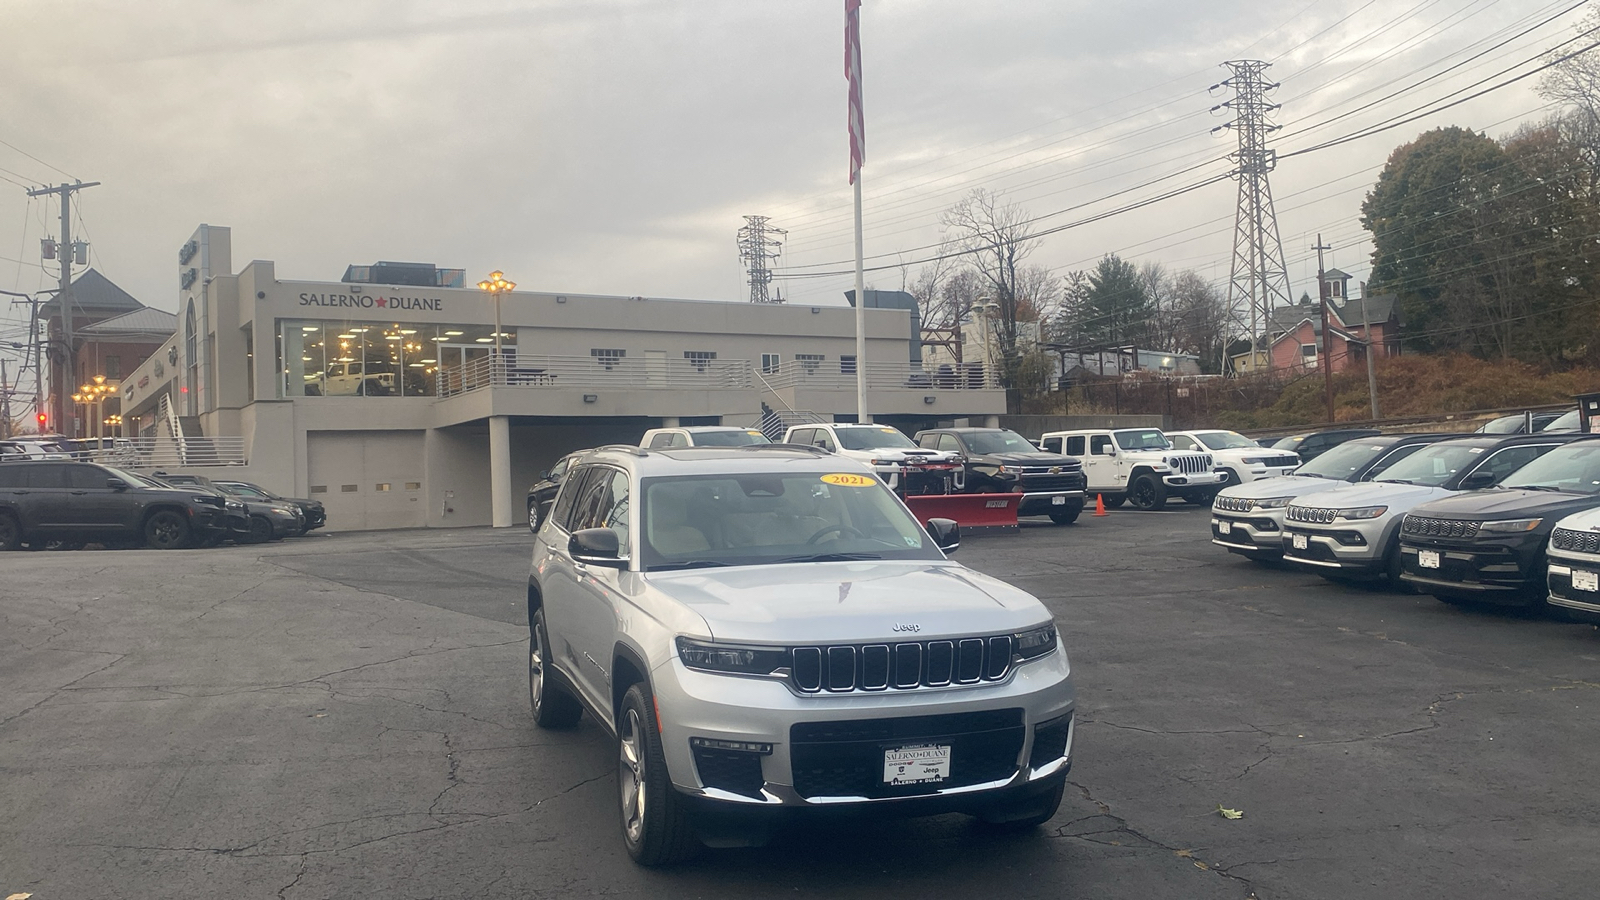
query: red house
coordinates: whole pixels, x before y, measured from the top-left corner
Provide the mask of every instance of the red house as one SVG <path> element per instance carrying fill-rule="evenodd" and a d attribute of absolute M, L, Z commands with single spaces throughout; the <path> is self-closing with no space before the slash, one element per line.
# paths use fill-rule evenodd
<path fill-rule="evenodd" d="M 85 420 L 85 410 L 72 403 L 71 396 L 78 386 L 100 374 L 114 384 L 141 364 L 170 338 L 176 328 L 176 315 L 145 306 L 92 267 L 74 279 L 72 287 L 73 332 L 71 349 L 67 347 L 59 300 L 53 299 L 39 307 L 49 348 L 48 379 L 50 398 L 50 429 L 75 437 L 93 433 L 93 423 Z M 103 403 L 96 413 L 109 415 L 120 411 L 120 401 L 112 398 Z"/>
<path fill-rule="evenodd" d="M 1392 294 L 1366 298 L 1363 284 L 1362 297 L 1350 299 L 1348 289 L 1350 275 L 1334 268 L 1325 273 L 1322 291 L 1328 302 L 1329 351 L 1334 373 L 1354 367 L 1365 368 L 1368 341 L 1380 356 L 1398 356 L 1401 352 L 1399 332 L 1401 325 L 1398 298 Z M 1273 312 L 1270 350 L 1272 366 L 1277 371 L 1315 370 L 1320 369 L 1323 351 L 1323 333 L 1320 306 L 1304 296 L 1300 303 Z"/>

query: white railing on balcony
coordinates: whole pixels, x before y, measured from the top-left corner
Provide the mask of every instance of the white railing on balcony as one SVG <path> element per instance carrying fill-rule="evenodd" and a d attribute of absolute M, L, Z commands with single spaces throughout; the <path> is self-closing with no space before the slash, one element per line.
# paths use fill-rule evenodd
<path fill-rule="evenodd" d="M 995 372 L 986 370 L 982 363 L 976 363 L 928 368 L 912 363 L 868 362 L 864 368 L 868 389 L 951 390 L 999 389 L 1000 385 Z M 773 388 L 799 388 L 853 390 L 856 384 L 855 370 L 837 361 L 792 360 L 762 371 L 763 380 Z"/>
<path fill-rule="evenodd" d="M 480 358 L 458 367 L 442 368 L 438 374 L 438 393 L 444 397 L 492 386 L 581 389 L 602 388 L 693 390 L 736 390 L 753 388 L 752 367 L 748 360 L 704 360 L 664 358 L 545 356 L 520 354 L 513 356 Z"/>
<path fill-rule="evenodd" d="M 110 466 L 138 469 L 248 465 L 248 449 L 245 438 L 237 436 L 221 437 L 189 436 L 175 441 L 163 436 L 101 439 L 97 448 L 93 439 L 83 442 L 84 449 L 74 451 L 74 456 Z"/>

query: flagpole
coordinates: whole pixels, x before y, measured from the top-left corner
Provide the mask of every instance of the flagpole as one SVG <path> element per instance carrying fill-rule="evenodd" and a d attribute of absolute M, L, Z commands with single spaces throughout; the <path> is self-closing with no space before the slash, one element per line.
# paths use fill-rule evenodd
<path fill-rule="evenodd" d="M 867 407 L 864 269 L 862 214 L 862 179 L 858 170 L 854 183 L 855 267 L 856 382 L 858 411 L 858 422 L 871 423 L 872 419 Z"/>

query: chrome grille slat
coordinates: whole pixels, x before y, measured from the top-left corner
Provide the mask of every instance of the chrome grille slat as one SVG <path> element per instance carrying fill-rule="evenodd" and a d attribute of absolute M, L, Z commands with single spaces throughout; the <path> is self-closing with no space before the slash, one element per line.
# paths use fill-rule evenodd
<path fill-rule="evenodd" d="M 950 640 L 917 641 L 892 644 L 839 645 L 793 648 L 790 684 L 801 693 L 832 693 L 869 692 L 978 684 L 1003 680 L 1010 674 L 1015 645 L 1011 634 Z"/>
<path fill-rule="evenodd" d="M 1287 508 L 1286 518 L 1290 521 L 1318 524 L 1330 524 L 1336 520 L 1338 509 L 1297 506 L 1292 505 Z"/>
<path fill-rule="evenodd" d="M 1403 521 L 1402 530 L 1404 534 L 1421 537 L 1433 537 L 1460 540 L 1469 540 L 1476 537 L 1481 523 L 1476 521 L 1446 519 L 1409 515 Z"/>

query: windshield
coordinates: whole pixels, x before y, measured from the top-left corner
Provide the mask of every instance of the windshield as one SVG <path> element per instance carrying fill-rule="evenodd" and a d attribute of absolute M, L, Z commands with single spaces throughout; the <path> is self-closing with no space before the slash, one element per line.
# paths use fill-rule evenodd
<path fill-rule="evenodd" d="M 906 449 L 913 449 L 917 446 L 900 431 L 891 427 L 878 427 L 874 428 L 835 428 L 841 448 L 855 451 L 885 448 Z"/>
<path fill-rule="evenodd" d="M 1482 433 L 1493 434 L 1514 434 L 1521 433 L 1526 423 L 1526 418 L 1521 415 L 1515 415 L 1495 419 L 1487 423 L 1478 430 Z"/>
<path fill-rule="evenodd" d="M 693 434 L 693 439 L 696 446 L 739 446 L 772 443 L 761 431 L 740 429 L 736 430 L 708 432 L 697 432 Z"/>
<path fill-rule="evenodd" d="M 145 476 L 108 466 L 101 466 L 115 477 L 120 478 L 132 486 L 142 488 L 170 489 L 170 485 Z"/>
<path fill-rule="evenodd" d="M 1487 448 L 1477 444 L 1470 445 L 1450 443 L 1442 443 L 1424 448 L 1390 466 L 1382 475 L 1374 480 L 1378 482 L 1396 482 L 1435 487 L 1443 485 L 1464 469 L 1469 468 L 1482 458 Z"/>
<path fill-rule="evenodd" d="M 1508 488 L 1526 488 L 1554 490 L 1585 494 L 1600 494 L 1600 446 L 1586 442 L 1554 449 L 1526 465 L 1504 480 L 1502 486 Z"/>
<path fill-rule="evenodd" d="M 865 473 L 774 472 L 733 475 L 699 475 L 646 479 L 642 482 L 641 561 L 646 571 L 713 566 L 759 565 L 825 559 L 943 559 L 930 537 L 880 481 Z"/>
<path fill-rule="evenodd" d="M 1342 480 L 1350 480 L 1373 460 L 1388 449 L 1392 445 L 1357 440 L 1338 445 L 1296 469 L 1294 474 Z"/>
<path fill-rule="evenodd" d="M 1306 435 L 1299 435 L 1297 436 L 1291 436 L 1280 439 L 1271 445 L 1271 449 L 1295 450 L 1305 439 Z"/>
<path fill-rule="evenodd" d="M 1016 452 L 1033 453 L 1039 452 L 1037 447 L 1016 432 L 1008 430 L 970 432 L 964 435 L 967 444 L 971 451 L 979 454 L 1012 453 Z"/>
<path fill-rule="evenodd" d="M 1161 450 L 1170 449 L 1171 445 L 1159 429 L 1140 429 L 1136 430 L 1118 431 L 1113 433 L 1118 447 L 1123 450 Z"/>
<path fill-rule="evenodd" d="M 1557 418 L 1540 430 L 1553 432 L 1564 431 L 1577 431 L 1581 423 L 1578 410 L 1571 410 Z"/>
<path fill-rule="evenodd" d="M 254 497 L 265 499 L 277 499 L 275 495 L 270 494 L 254 484 L 226 482 L 217 485 L 226 492 L 237 496 Z"/>
<path fill-rule="evenodd" d="M 1217 432 L 1204 432 L 1196 433 L 1195 437 L 1210 450 L 1242 449 L 1261 449 L 1259 444 L 1237 433 L 1229 431 L 1219 431 Z"/>

